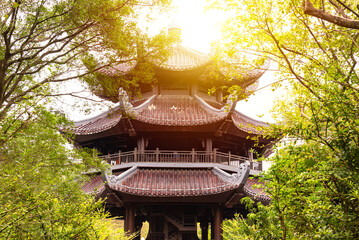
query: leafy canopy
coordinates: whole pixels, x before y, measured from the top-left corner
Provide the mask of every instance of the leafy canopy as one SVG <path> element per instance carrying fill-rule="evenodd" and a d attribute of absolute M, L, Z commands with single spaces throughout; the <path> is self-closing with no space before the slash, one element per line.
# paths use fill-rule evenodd
<path fill-rule="evenodd" d="M 221 54 L 230 58 L 243 60 L 245 64 L 255 65 L 265 59 L 271 59 L 278 68 L 279 85 L 285 80 L 290 86 L 285 100 L 278 103 L 276 107 L 277 125 L 272 126 L 268 133 L 273 136 L 286 137 L 291 144 L 281 147 L 272 159 L 273 163 L 271 170 L 264 176 L 268 181 L 268 192 L 272 197 L 272 204 L 268 206 L 259 205 L 255 208 L 250 208 L 252 212 L 247 218 L 230 221 L 226 227 L 229 240 L 235 233 L 246 239 L 355 239 L 359 237 L 359 193 L 359 133 L 358 110 L 359 85 L 357 61 L 358 47 L 358 33 L 356 25 L 358 21 L 358 1 L 307 1 L 292 0 L 250 1 L 221 1 L 221 8 L 230 11 L 232 17 L 224 28 L 225 36 Z M 240 57 L 242 53 L 257 55 L 257 61 Z"/>
<path fill-rule="evenodd" d="M 30 121 L 21 121 L 27 125 L 21 129 L 16 136 L 7 140 L 3 145 L 0 155 L 0 166 L 1 170 L 0 177 L 0 239 L 127 239 L 122 229 L 115 230 L 106 219 L 107 215 L 100 202 L 95 202 L 93 196 L 84 193 L 80 188 L 87 177 L 81 174 L 91 166 L 99 168 L 103 167 L 99 161 L 93 157 L 93 153 L 66 147 L 67 139 L 57 131 L 60 126 L 67 123 L 63 116 L 51 113 L 42 108 L 38 107 L 35 117 Z M 6 122 L 2 122 L 1 128 L 7 127 Z M 22 124 L 20 120 L 15 124 Z M 15 127 L 13 123 L 10 127 Z"/>
<path fill-rule="evenodd" d="M 96 74 L 100 69 L 122 63 L 152 59 L 161 59 L 167 54 L 167 43 L 171 43 L 171 38 L 164 34 L 152 37 L 147 36 L 138 26 L 138 21 L 142 8 L 149 8 L 159 11 L 165 10 L 168 4 L 166 0 L 155 1 L 89 0 L 5 0 L 0 3 L 0 184 L 0 239 L 126 239 L 123 231 L 113 229 L 100 202 L 94 201 L 94 196 L 86 194 L 80 189 L 86 177 L 81 173 L 95 168 L 100 169 L 106 167 L 94 156 L 98 153 L 67 147 L 71 137 L 58 132 L 60 128 L 69 124 L 63 116 L 49 111 L 49 104 L 54 97 L 66 94 L 77 96 L 72 92 L 68 93 L 60 91 L 62 84 L 73 79 L 81 78 L 91 86 L 98 86 L 102 79 L 94 77 L 84 78 L 92 74 Z M 116 80 L 126 89 L 135 87 L 141 79 L 135 78 Z M 113 93 L 112 84 L 103 84 L 100 92 Z M 143 66 L 140 73 L 151 78 L 151 70 Z M 145 49 L 147 54 L 139 54 L 138 49 Z"/>
<path fill-rule="evenodd" d="M 101 78 L 89 77 L 89 74 L 96 74 L 101 69 L 118 64 L 135 61 L 144 61 L 150 59 L 163 59 L 167 52 L 168 45 L 173 39 L 164 33 L 150 38 L 139 26 L 139 19 L 143 10 L 149 8 L 159 12 L 165 10 L 168 5 L 168 0 L 149 1 L 143 0 L 132 0 L 128 1 L 118 0 L 59 0 L 55 1 L 41 0 L 8 0 L 2 3 L 0 31 L 0 122 L 14 106 L 25 99 L 61 95 L 65 93 L 56 91 L 64 82 L 81 77 L 92 87 L 101 86 L 99 90 L 107 94 L 113 94 L 118 89 L 113 89 L 113 84 L 101 84 Z M 116 79 L 126 90 L 132 90 L 141 80 L 135 77 L 131 79 Z M 52 87 L 51 93 L 44 93 L 44 88 Z M 146 73 L 151 76 L 150 70 L 146 69 Z M 144 67 L 138 71 L 144 71 Z M 149 20 L 143 17 L 144 21 Z"/>

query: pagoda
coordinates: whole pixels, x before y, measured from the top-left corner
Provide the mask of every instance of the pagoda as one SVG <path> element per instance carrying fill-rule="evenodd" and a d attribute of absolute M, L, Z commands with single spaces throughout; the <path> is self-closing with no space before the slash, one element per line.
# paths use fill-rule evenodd
<path fill-rule="evenodd" d="M 209 68 L 212 60 L 206 55 L 185 47 L 180 44 L 176 44 L 170 57 L 163 63 L 154 63 L 156 82 L 153 86 L 146 85 L 140 86 L 142 98 L 128 99 L 124 90 L 119 89 L 119 102 L 116 108 L 89 119 L 76 122 L 73 131 L 76 143 L 83 147 L 94 148 L 103 154 L 101 158 L 109 163 L 110 169 L 107 173 L 98 172 L 92 173 L 89 181 L 83 186 L 83 190 L 105 200 L 106 207 L 113 216 L 124 217 L 126 231 L 134 233 L 140 230 L 146 220 L 149 224 L 148 240 L 197 239 L 197 229 L 200 225 L 202 239 L 207 239 L 211 228 L 211 239 L 223 240 L 221 226 L 223 219 L 233 218 L 236 212 L 245 216 L 246 211 L 240 200 L 247 195 L 264 204 L 271 202 L 269 196 L 260 188 L 252 187 L 259 182 L 256 177 L 250 179 L 249 176 L 258 175 L 262 170 L 262 163 L 255 160 L 259 156 L 264 156 L 270 148 L 270 140 L 262 137 L 258 127 L 266 127 L 266 124 L 246 116 L 235 109 L 236 102 L 224 102 L 222 97 L 229 93 L 219 87 L 212 96 L 208 94 L 208 89 L 214 86 L 209 81 Z M 234 79 L 226 84 L 238 85 L 246 92 L 256 86 L 258 80 L 264 72 L 263 68 L 249 71 L 239 79 Z M 136 64 L 132 66 L 121 65 L 105 69 L 102 73 L 112 77 L 127 75 Z M 251 137 L 258 137 L 255 142 Z"/>

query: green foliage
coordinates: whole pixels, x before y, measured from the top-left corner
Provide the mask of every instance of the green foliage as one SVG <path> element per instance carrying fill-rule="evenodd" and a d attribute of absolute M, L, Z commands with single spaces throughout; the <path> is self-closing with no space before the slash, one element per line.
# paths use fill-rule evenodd
<path fill-rule="evenodd" d="M 229 240 L 237 235 L 247 239 L 359 239 L 359 161 L 359 126 L 358 117 L 359 82 L 356 58 L 358 51 L 357 30 L 342 27 L 305 14 L 302 0 L 244 1 L 228 1 L 220 6 L 225 9 L 230 10 L 233 15 L 226 27 L 226 41 L 221 54 L 230 57 L 235 57 L 241 53 L 250 53 L 259 55 L 259 59 L 268 58 L 277 64 L 279 71 L 278 76 L 288 81 L 290 90 L 285 100 L 278 102 L 275 110 L 278 121 L 267 133 L 273 136 L 284 136 L 288 145 L 279 147 L 275 156 L 271 159 L 273 163 L 271 170 L 264 176 L 268 180 L 267 191 L 272 197 L 272 205 L 251 207 L 247 219 L 238 218 L 225 226 Z M 315 8 L 321 9 L 327 13 L 349 19 L 358 19 L 357 1 L 339 4 L 339 1 L 316 1 Z M 244 63 L 249 65 L 248 59 L 244 59 Z"/>
<path fill-rule="evenodd" d="M 86 194 L 81 190 L 81 185 L 85 180 L 84 172 L 94 168 L 102 170 L 105 166 L 95 157 L 97 152 L 88 152 L 70 147 L 71 137 L 59 132 L 59 128 L 70 125 L 62 115 L 52 113 L 48 110 L 50 98 L 65 94 L 57 88 L 63 82 L 81 77 L 90 87 L 99 86 L 103 88 L 96 89 L 100 95 L 113 97 L 120 86 L 135 91 L 141 80 L 147 75 L 146 82 L 153 80 L 151 68 L 144 65 L 133 71 L 133 77 L 112 80 L 97 76 L 100 69 L 122 63 L 129 63 L 134 60 L 145 63 L 155 60 L 161 61 L 167 53 L 167 47 L 174 37 L 163 33 L 157 36 L 149 37 L 137 25 L 142 8 L 156 8 L 156 10 L 165 10 L 168 4 L 167 0 L 152 1 L 92 0 L 58 0 L 54 1 L 40 0 L 5 0 L 0 2 L 0 183 L 0 239 L 126 239 L 123 230 L 115 230 L 110 221 L 106 221 L 107 214 L 101 203 L 94 200 L 94 196 Z M 139 54 L 141 49 L 147 54 Z"/>
<path fill-rule="evenodd" d="M 11 124 L 10 129 L 7 121 L 1 123 L 2 137 L 7 137 L 5 129 L 9 132 L 18 132 L 4 142 L 0 151 L 1 166 L 0 181 L 0 239 L 108 239 L 111 230 L 114 234 L 112 239 L 125 239 L 124 232 L 116 233 L 105 220 L 107 216 L 100 202 L 95 202 L 93 196 L 85 194 L 81 189 L 81 184 L 85 180 L 82 172 L 94 167 L 103 168 L 100 162 L 89 153 L 66 147 L 67 139 L 57 131 L 59 127 L 67 123 L 63 117 L 49 112 L 40 107 L 32 112 L 32 120 L 20 120 L 15 124 Z M 8 117 L 8 121 L 14 121 Z"/>
<path fill-rule="evenodd" d="M 99 70 L 120 64 L 129 64 L 134 61 L 145 62 L 162 61 L 168 52 L 168 47 L 175 37 L 164 32 L 156 36 L 150 37 L 140 28 L 139 19 L 148 20 L 142 17 L 142 10 L 155 9 L 157 13 L 167 9 L 168 0 L 151 1 L 95 0 L 60 0 L 56 1 L 32 0 L 2 2 L 0 29 L 0 121 L 4 118 L 10 109 L 25 98 L 42 97 L 46 95 L 41 88 L 51 86 L 51 96 L 65 94 L 59 92 L 54 85 L 73 79 L 81 78 L 93 88 L 97 85 L 96 93 L 102 96 L 114 97 L 114 92 L 120 87 L 135 92 L 139 82 L 137 74 L 147 76 L 146 81 L 153 80 L 151 68 L 147 67 L 141 67 L 133 71 L 133 77 L 113 80 L 115 84 L 111 85 L 111 80 L 101 84 L 103 77 L 97 78 Z"/>

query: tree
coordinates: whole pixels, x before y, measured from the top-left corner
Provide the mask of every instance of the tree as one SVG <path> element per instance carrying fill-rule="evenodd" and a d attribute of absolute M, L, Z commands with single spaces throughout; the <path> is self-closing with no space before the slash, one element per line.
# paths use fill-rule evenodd
<path fill-rule="evenodd" d="M 138 25 L 139 17 L 143 8 L 152 8 L 159 11 L 167 6 L 167 0 L 149 1 L 128 0 L 104 1 L 74 0 L 60 0 L 56 1 L 40 0 L 31 1 L 25 0 L 6 0 L 2 5 L 0 28 L 0 121 L 6 118 L 6 114 L 15 106 L 25 99 L 34 98 L 38 99 L 48 96 L 55 96 L 61 94 L 55 91 L 62 82 L 98 73 L 98 70 L 121 63 L 130 63 L 135 60 L 142 61 L 149 59 L 160 59 L 166 55 L 167 45 L 172 39 L 163 33 L 154 37 L 148 37 L 146 33 L 140 29 Z M 132 90 L 139 78 L 120 79 L 122 85 Z M 85 78 L 92 85 L 100 86 L 99 78 Z M 105 92 L 111 92 L 111 84 L 103 85 Z"/>
<path fill-rule="evenodd" d="M 107 215 L 101 203 L 94 200 L 94 196 L 83 193 L 81 186 L 86 177 L 82 173 L 93 168 L 102 169 L 106 167 L 95 157 L 97 153 L 67 147 L 72 137 L 59 132 L 60 128 L 69 124 L 63 116 L 52 112 L 49 105 L 53 97 L 67 94 L 82 97 L 73 92 L 65 93 L 58 90 L 65 81 L 80 78 L 91 86 L 104 79 L 98 78 L 99 70 L 121 63 L 130 63 L 134 61 L 145 62 L 149 59 L 160 61 L 166 55 L 167 45 L 172 39 L 165 34 L 153 37 L 147 36 L 138 26 L 137 22 L 143 8 L 165 9 L 168 1 L 104 0 L 58 0 L 54 1 L 40 0 L 5 0 L 0 3 L 0 144 L 0 239 L 125 239 L 124 233 L 119 230 L 113 230 L 106 219 Z M 139 74 L 146 75 L 148 82 L 151 78 L 151 70 L 144 62 L 139 70 L 133 69 L 133 79 L 116 79 L 123 88 L 132 88 L 141 80 L 135 77 Z M 111 85 L 103 85 L 102 92 L 111 92 Z"/>
<path fill-rule="evenodd" d="M 358 45 L 358 33 L 356 25 L 358 20 L 357 1 L 346 2 L 338 0 L 334 1 L 318 1 L 314 2 L 293 0 L 245 1 L 227 1 L 225 5 L 221 4 L 222 9 L 231 11 L 232 17 L 226 27 L 226 41 L 221 54 L 239 60 L 242 53 L 256 55 L 256 60 L 248 58 L 246 64 L 258 65 L 264 59 L 271 59 L 278 67 L 279 85 L 286 81 L 290 88 L 285 100 L 278 103 L 276 109 L 279 124 L 273 126 L 267 133 L 273 136 L 284 137 L 292 140 L 290 144 L 278 150 L 272 159 L 273 163 L 271 169 L 264 177 L 267 181 L 267 192 L 272 196 L 272 203 L 268 206 L 259 205 L 255 208 L 250 208 L 252 212 L 247 218 L 229 222 L 228 237 L 236 231 L 247 239 L 357 239 L 359 235 L 359 210 L 358 206 L 359 200 L 359 148 L 358 98 L 359 84 L 357 63 Z"/>
<path fill-rule="evenodd" d="M 87 165 L 101 167 L 101 162 L 95 164 L 97 160 L 90 153 L 66 147 L 67 139 L 58 132 L 58 126 L 67 123 L 63 116 L 50 113 L 43 108 L 38 107 L 35 118 L 26 124 L 15 138 L 8 139 L 1 150 L 0 161 L 1 172 L 0 177 L 0 239 L 125 239 L 124 232 L 112 230 L 111 224 L 104 219 L 108 216 L 100 202 L 96 202 L 92 196 L 84 193 L 80 188 L 86 177 L 80 173 L 88 170 Z M 12 123 L 11 127 L 15 127 Z"/>

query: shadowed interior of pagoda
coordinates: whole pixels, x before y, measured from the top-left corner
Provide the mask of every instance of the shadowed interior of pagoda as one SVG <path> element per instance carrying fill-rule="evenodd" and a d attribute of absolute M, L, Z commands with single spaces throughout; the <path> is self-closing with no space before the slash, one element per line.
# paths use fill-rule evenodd
<path fill-rule="evenodd" d="M 154 239 L 162 237 L 164 232 L 168 232 L 167 239 L 179 239 L 179 230 L 184 233 L 181 237 L 184 239 L 190 240 L 199 239 L 199 236 L 202 236 L 202 239 L 213 239 L 214 225 L 214 213 L 212 208 L 207 206 L 176 205 L 148 205 L 144 204 L 139 206 L 139 210 L 137 210 L 138 219 L 136 229 L 139 232 L 145 222 L 149 222 L 149 228 L 146 235 L 147 239 Z M 226 209 L 223 213 L 223 218 L 228 218 L 240 212 L 237 208 L 236 211 Z M 113 215 L 125 214 L 125 212 L 121 213 L 117 211 L 118 209 L 113 208 L 109 210 L 113 211 Z M 247 212 L 244 207 L 241 212 Z"/>
<path fill-rule="evenodd" d="M 173 134 L 169 134 L 164 132 L 159 132 L 159 133 L 146 136 L 145 150 L 154 150 L 158 149 L 163 150 L 192 151 L 193 149 L 196 151 L 206 151 L 206 147 L 205 142 L 208 137 L 201 135 L 190 133 L 183 133 L 181 132 Z M 112 136 L 103 139 L 87 143 L 86 146 L 92 148 L 95 146 L 102 155 L 118 153 L 119 149 L 123 152 L 132 151 L 137 147 L 138 139 L 135 138 L 131 141 L 123 137 L 116 136 Z M 229 139 L 213 138 L 212 149 L 216 148 L 218 151 L 228 153 L 230 150 L 232 154 L 248 157 L 248 151 L 246 151 L 250 145 L 249 143 L 240 138 L 227 138 Z M 261 152 L 261 148 L 252 148 L 259 152 Z M 256 158 L 255 153 L 252 157 Z"/>

